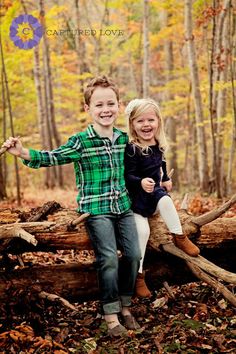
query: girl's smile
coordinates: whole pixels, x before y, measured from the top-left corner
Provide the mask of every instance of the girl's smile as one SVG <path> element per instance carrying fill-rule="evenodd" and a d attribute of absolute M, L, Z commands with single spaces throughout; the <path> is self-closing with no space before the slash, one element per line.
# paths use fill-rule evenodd
<path fill-rule="evenodd" d="M 158 131 L 159 125 L 159 121 L 157 116 L 154 110 L 152 109 L 148 109 L 147 111 L 143 113 L 133 120 L 132 125 L 133 123 L 133 128 L 140 142 L 146 145 L 155 145 L 156 141 L 155 137 Z"/>

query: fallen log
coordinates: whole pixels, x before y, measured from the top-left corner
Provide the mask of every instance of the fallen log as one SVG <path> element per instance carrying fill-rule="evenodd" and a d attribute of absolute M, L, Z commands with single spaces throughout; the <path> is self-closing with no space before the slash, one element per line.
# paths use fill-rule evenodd
<path fill-rule="evenodd" d="M 43 216 L 47 215 L 47 221 L 38 221 L 22 222 L 21 213 L 13 211 L 8 213 L 4 210 L 6 222 L 5 224 L 0 212 L 1 223 L 0 230 L 0 253 L 4 254 L 9 253 L 17 254 L 29 251 L 68 249 L 74 248 L 78 250 L 85 249 L 91 249 L 91 245 L 86 230 L 83 217 L 78 218 L 78 214 L 74 211 L 66 209 L 57 209 L 52 215 L 48 215 L 48 210 L 51 208 L 46 208 L 46 213 L 41 213 L 40 218 L 34 217 L 33 220 L 38 220 Z M 44 291 L 53 292 L 64 297 L 72 293 L 68 289 L 74 289 L 78 296 L 97 292 L 96 278 L 93 265 L 90 272 L 87 265 L 83 269 L 78 265 L 74 265 L 64 266 L 50 266 L 42 269 L 41 266 L 15 270 L 9 273 L 1 271 L 0 276 L 1 280 L 0 293 L 0 299 L 6 296 L 6 289 L 13 286 L 19 287 L 24 286 L 32 286 L 34 282 L 42 285 Z M 236 195 L 229 201 L 219 208 L 199 217 L 194 217 L 188 214 L 186 210 L 181 210 L 179 213 L 185 234 L 192 238 L 200 248 L 202 253 L 206 249 L 210 249 L 214 250 L 218 249 L 227 248 L 229 244 L 231 252 L 236 246 L 236 218 L 224 218 L 213 220 L 225 212 L 236 200 Z M 199 268 L 204 272 L 203 279 L 210 279 L 209 274 L 210 274 L 224 281 L 236 284 L 236 274 L 224 270 L 216 266 L 200 256 L 191 260 L 185 254 L 175 247 L 170 238 L 168 230 L 158 215 L 149 218 L 151 230 L 151 234 L 149 245 L 153 250 L 160 251 L 160 245 L 163 250 L 174 255 L 194 264 L 195 270 Z M 24 230 L 27 235 L 32 235 L 37 242 L 37 245 L 30 244 L 27 240 L 21 239 L 14 230 Z M 76 281 L 70 279 L 70 275 L 66 276 L 64 272 L 72 273 L 74 268 Z M 209 281 L 210 285 L 217 284 L 218 280 L 213 281 Z M 31 274 L 33 280 L 29 280 L 27 274 Z M 65 280 L 65 285 L 62 285 L 61 279 Z M 176 259 L 175 257 L 175 263 L 180 263 Z M 198 272 L 198 276 L 203 273 Z M 218 289 L 223 289 L 219 285 Z M 155 264 L 159 263 L 155 260 Z M 85 275 L 89 272 L 89 276 Z M 51 284 L 59 284 L 55 286 Z M 69 284 L 73 284 L 72 288 Z"/>

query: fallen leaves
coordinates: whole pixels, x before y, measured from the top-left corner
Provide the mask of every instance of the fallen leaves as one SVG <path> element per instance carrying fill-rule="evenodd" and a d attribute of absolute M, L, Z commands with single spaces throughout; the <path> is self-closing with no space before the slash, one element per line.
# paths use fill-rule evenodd
<path fill-rule="evenodd" d="M 9 331 L 4 332 L 0 334 L 0 347 L 2 348 L 6 347 L 7 348 L 9 344 L 17 351 L 21 349 L 22 347 L 27 348 L 29 354 L 34 353 L 37 348 L 37 350 L 48 349 L 55 349 L 53 354 L 62 354 L 67 353 L 66 349 L 62 345 L 51 339 L 41 338 L 43 337 L 36 336 L 32 327 L 23 323 L 22 324 Z"/>
<path fill-rule="evenodd" d="M 229 304 L 222 306 L 222 297 L 202 282 L 195 282 L 179 286 L 175 285 L 170 287 L 175 298 L 168 296 L 167 291 L 164 287 L 157 292 L 155 291 L 150 299 L 133 299 L 133 313 L 142 327 L 142 331 L 129 331 L 128 336 L 124 338 L 112 339 L 107 335 L 107 329 L 100 313 L 100 306 L 98 301 L 90 301 L 73 304 L 77 311 L 74 311 L 63 306 L 58 302 L 51 302 L 46 298 L 42 299 L 37 297 L 37 287 L 32 293 L 28 289 L 19 293 L 13 293 L 9 302 L 5 304 L 0 304 L 0 349 L 0 353 L 19 353 L 24 354 L 43 353 L 62 354 L 66 353 L 85 354 L 145 354 L 186 353 L 190 354 L 215 353 L 234 353 L 236 344 L 236 316 L 235 309 Z"/>

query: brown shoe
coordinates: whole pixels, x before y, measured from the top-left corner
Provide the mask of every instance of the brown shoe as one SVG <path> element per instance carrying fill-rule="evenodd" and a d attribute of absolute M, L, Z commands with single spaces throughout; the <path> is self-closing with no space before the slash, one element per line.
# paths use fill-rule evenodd
<path fill-rule="evenodd" d="M 136 330 L 141 328 L 139 324 L 137 322 L 135 318 L 130 314 L 130 315 L 123 316 L 124 322 L 126 327 L 131 330 Z"/>
<path fill-rule="evenodd" d="M 119 337 L 126 336 L 128 333 L 127 329 L 123 326 L 120 324 L 112 328 L 110 328 L 108 329 L 108 333 L 110 337 Z"/>
<path fill-rule="evenodd" d="M 145 282 L 145 277 L 144 273 L 138 273 L 136 280 L 135 288 L 135 292 L 136 296 L 144 298 L 147 298 L 151 296 L 151 293 L 147 286 Z"/>
<path fill-rule="evenodd" d="M 183 235 L 178 235 L 174 234 L 174 244 L 180 249 L 190 256 L 195 257 L 197 257 L 200 253 L 200 249 L 189 240 L 187 236 Z"/>

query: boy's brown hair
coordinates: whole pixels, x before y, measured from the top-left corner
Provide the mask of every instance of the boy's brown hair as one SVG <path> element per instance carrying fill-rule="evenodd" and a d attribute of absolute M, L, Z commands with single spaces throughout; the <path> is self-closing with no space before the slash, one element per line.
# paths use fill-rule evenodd
<path fill-rule="evenodd" d="M 99 87 L 110 88 L 115 92 L 118 103 L 119 101 L 119 90 L 118 88 L 112 79 L 104 75 L 103 76 L 99 76 L 92 79 L 91 80 L 88 84 L 86 88 L 85 87 L 84 96 L 85 104 L 89 105 L 91 97 L 96 88 Z"/>

